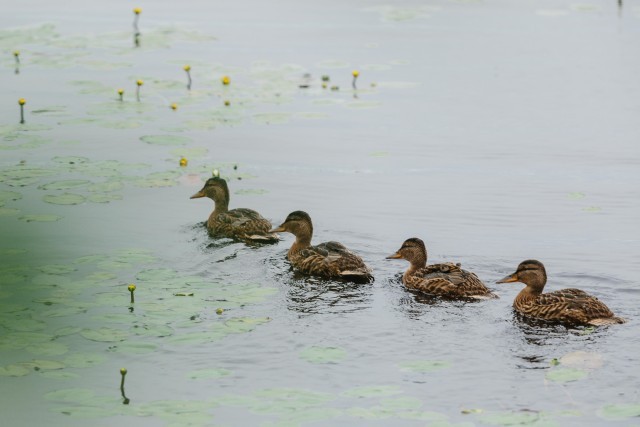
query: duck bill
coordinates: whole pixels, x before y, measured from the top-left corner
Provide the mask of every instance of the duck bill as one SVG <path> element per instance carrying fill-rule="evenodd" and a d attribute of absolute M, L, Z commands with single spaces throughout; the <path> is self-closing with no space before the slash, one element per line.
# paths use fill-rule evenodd
<path fill-rule="evenodd" d="M 273 233 L 284 232 L 286 231 L 282 225 L 279 226 L 269 231 L 269 233 Z"/>
<path fill-rule="evenodd" d="M 501 283 L 506 283 L 517 282 L 518 280 L 517 274 L 515 273 L 512 274 L 507 276 L 497 281 L 496 283 L 500 284 Z"/>
<path fill-rule="evenodd" d="M 203 190 L 200 190 L 200 191 L 191 196 L 190 199 L 193 199 L 205 197 L 205 194 Z"/>
<path fill-rule="evenodd" d="M 393 254 L 386 257 L 385 259 L 400 259 L 403 257 L 397 252 Z"/>

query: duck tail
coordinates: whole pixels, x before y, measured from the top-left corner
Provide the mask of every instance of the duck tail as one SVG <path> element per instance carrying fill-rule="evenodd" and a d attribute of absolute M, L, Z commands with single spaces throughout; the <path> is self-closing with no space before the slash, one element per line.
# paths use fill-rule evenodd
<path fill-rule="evenodd" d="M 344 279 L 358 283 L 371 283 L 374 279 L 372 275 L 369 271 L 355 270 L 340 271 L 340 277 Z"/>
<path fill-rule="evenodd" d="M 597 326 L 603 326 L 626 323 L 626 319 L 625 319 L 613 316 L 615 317 L 603 318 L 599 318 L 593 319 L 588 322 L 590 325 Z"/>
<path fill-rule="evenodd" d="M 253 241 L 267 243 L 274 243 L 279 242 L 279 238 L 277 234 L 255 234 L 247 236 L 248 239 Z"/>

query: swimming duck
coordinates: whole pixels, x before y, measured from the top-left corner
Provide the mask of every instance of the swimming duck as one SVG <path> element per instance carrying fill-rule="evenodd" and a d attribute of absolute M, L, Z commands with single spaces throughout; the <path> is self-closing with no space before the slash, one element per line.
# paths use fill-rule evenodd
<path fill-rule="evenodd" d="M 448 263 L 427 265 L 427 252 L 424 242 L 418 238 L 408 238 L 397 252 L 387 257 L 387 259 L 404 259 L 410 262 L 410 266 L 403 275 L 402 281 L 407 288 L 439 296 L 451 298 L 470 298 L 481 299 L 498 298 L 480 280 L 475 274 L 460 268 L 459 264 Z"/>
<path fill-rule="evenodd" d="M 516 297 L 513 304 L 514 309 L 521 314 L 535 318 L 564 323 L 586 325 L 606 325 L 624 323 L 624 319 L 615 316 L 607 306 L 596 298 L 579 289 L 570 288 L 542 294 L 547 280 L 546 272 L 543 264 L 536 260 L 525 260 L 519 264 L 516 272 L 501 279 L 496 283 L 523 282 L 526 286 Z"/>
<path fill-rule="evenodd" d="M 343 279 L 358 283 L 368 283 L 374 280 L 370 270 L 359 256 L 349 250 L 339 242 L 332 241 L 313 246 L 311 244 L 313 229 L 311 218 L 306 212 L 300 211 L 291 212 L 281 225 L 271 231 L 272 233 L 281 232 L 293 233 L 296 239 L 287 254 L 287 258 L 295 269 L 304 274 L 333 279 Z"/>
<path fill-rule="evenodd" d="M 251 209 L 241 208 L 230 210 L 228 208 L 230 197 L 229 189 L 225 180 L 219 177 L 214 176 L 206 181 L 202 189 L 190 197 L 191 199 L 207 197 L 214 201 L 215 206 L 206 223 L 207 228 L 212 236 L 217 237 L 226 237 L 244 241 L 251 241 L 267 243 L 274 243 L 279 241 L 278 236 L 269 231 L 272 227 L 271 223 L 257 212 Z"/>

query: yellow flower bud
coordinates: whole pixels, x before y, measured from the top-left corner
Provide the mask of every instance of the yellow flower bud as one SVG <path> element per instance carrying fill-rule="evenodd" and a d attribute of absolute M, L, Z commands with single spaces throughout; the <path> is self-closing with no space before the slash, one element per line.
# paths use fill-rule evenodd
<path fill-rule="evenodd" d="M 21 106 L 26 104 L 26 100 L 24 98 L 20 98 L 18 102 Z"/>
<path fill-rule="evenodd" d="M 224 86 L 225 85 L 229 85 L 230 83 L 230 78 L 227 76 L 223 76 L 221 80 Z"/>
<path fill-rule="evenodd" d="M 173 110 L 177 110 L 178 106 L 176 103 L 172 103 L 170 107 Z"/>
<path fill-rule="evenodd" d="M 225 106 L 230 106 L 230 102 L 229 100 L 225 100 L 224 103 Z"/>
<path fill-rule="evenodd" d="M 225 311 L 221 308 L 217 308 L 219 309 L 216 309 L 216 313 L 219 315 L 220 315 Z"/>
<path fill-rule="evenodd" d="M 134 292 L 136 289 L 136 285 L 134 284 L 130 284 L 129 286 L 128 284 L 128 289 L 130 292 Z"/>
<path fill-rule="evenodd" d="M 182 157 L 179 162 L 180 166 L 182 167 L 186 167 L 188 163 L 188 160 L 186 158 Z"/>
<path fill-rule="evenodd" d="M 15 50 L 13 53 L 14 56 L 17 57 L 20 55 L 20 51 L 19 50 Z"/>
<path fill-rule="evenodd" d="M 358 70 L 354 70 L 352 73 L 353 77 L 356 78 L 359 76 L 359 72 Z"/>
<path fill-rule="evenodd" d="M 139 15 L 142 11 L 143 10 L 139 7 L 137 7 L 133 9 L 133 12 L 137 15 Z"/>
<path fill-rule="evenodd" d="M 122 89 L 118 89 L 117 92 L 120 96 L 121 95 L 124 93 L 124 90 Z"/>
<path fill-rule="evenodd" d="M 123 376 L 127 374 L 127 369 L 125 368 L 121 368 L 120 371 L 121 375 L 123 375 Z"/>
<path fill-rule="evenodd" d="M 190 65 L 186 65 L 182 68 L 187 72 L 189 72 L 191 68 Z"/>
<path fill-rule="evenodd" d="M 138 86 L 142 86 L 144 84 L 143 80 L 140 80 L 140 79 L 136 81 L 136 83 Z"/>

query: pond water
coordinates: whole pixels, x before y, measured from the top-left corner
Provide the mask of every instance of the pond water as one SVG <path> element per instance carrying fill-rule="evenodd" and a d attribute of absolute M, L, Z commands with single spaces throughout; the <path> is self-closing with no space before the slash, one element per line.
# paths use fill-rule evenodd
<path fill-rule="evenodd" d="M 0 20 L 0 256 L 0 415 L 3 425 L 333 426 L 640 425 L 638 384 L 640 265 L 640 151 L 638 147 L 640 3 L 607 1 L 500 1 L 151 2 L 139 5 L 119 0 L 110 2 L 67 2 L 64 9 L 42 1 L 5 2 Z M 306 210 L 315 221 L 314 243 L 337 239 L 362 256 L 375 273 L 375 283 L 357 286 L 294 276 L 284 256 L 294 238 L 285 234 L 278 245 L 253 247 L 208 237 L 201 224 L 213 207 L 208 199 L 189 200 L 215 168 L 229 181 L 232 207 L 253 207 L 278 226 L 290 211 Z M 617 327 L 572 329 L 527 324 L 514 317 L 511 304 L 522 284 L 493 284 L 527 258 L 541 259 L 549 274 L 548 290 L 577 286 L 597 296 L 628 323 Z M 424 298 L 406 291 L 399 280 L 407 263 L 383 259 L 414 235 L 425 240 L 432 262 L 458 261 L 490 285 L 501 299 L 469 303 Z M 139 7 L 140 47 L 134 48 L 132 8 Z M 129 405 L 123 405 L 120 368 L 127 368 L 124 389 Z M 192 89 L 187 91 L 186 64 L 191 66 Z M 19 98 L 24 98 L 24 125 L 20 122 Z M 136 284 L 134 304 L 126 286 Z M 360 73 L 353 90 L 352 70 Z"/>

